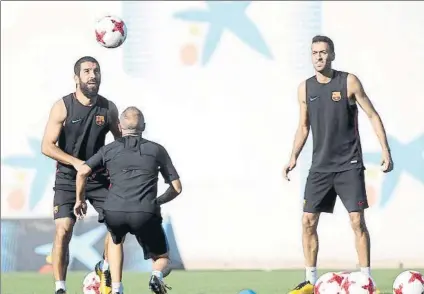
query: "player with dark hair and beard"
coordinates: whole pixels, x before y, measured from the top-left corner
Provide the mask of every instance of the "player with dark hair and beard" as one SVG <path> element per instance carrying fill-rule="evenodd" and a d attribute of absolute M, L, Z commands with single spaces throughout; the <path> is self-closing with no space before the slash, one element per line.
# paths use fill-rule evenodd
<path fill-rule="evenodd" d="M 42 141 L 42 153 L 58 162 L 54 190 L 53 210 L 56 229 L 52 254 L 53 266 L 53 271 L 56 287 L 56 294 L 66 294 L 66 287 L 65 283 L 69 258 L 69 244 L 72 237 L 73 228 L 76 220 L 73 210 L 76 200 L 76 178 L 77 172 L 85 160 L 93 156 L 105 143 L 106 135 L 110 131 L 115 139 L 122 136 L 119 129 L 118 111 L 115 104 L 98 94 L 101 78 L 100 66 L 96 59 L 87 55 L 79 59 L 74 66 L 74 78 L 76 85 L 76 91 L 55 102 L 51 110 Z M 110 185 L 108 173 L 104 167 L 99 167 L 90 177 L 87 181 L 86 197 L 99 214 L 99 222 L 103 222 L 103 205 Z M 104 261 L 100 261 L 95 268 L 101 280 L 100 294 L 111 294 L 111 281 L 107 259 L 107 251 L 110 234 L 108 233 L 105 239 Z"/>
<path fill-rule="evenodd" d="M 352 229 L 355 236 L 355 243 L 360 271 L 365 275 L 371 278 L 371 253 L 370 236 L 366 224 L 365 211 L 368 207 L 365 185 L 364 164 L 358 126 L 358 107 L 362 108 L 371 123 L 382 149 L 382 171 L 386 173 L 393 169 L 393 162 L 383 123 L 379 115 L 365 91 L 359 79 L 353 74 L 333 69 L 331 64 L 335 59 L 334 42 L 327 36 L 316 36 L 312 39 L 311 54 L 315 75 L 302 82 L 298 88 L 298 100 L 300 108 L 299 122 L 289 162 L 285 167 L 283 172 L 285 180 L 289 180 L 288 173 L 295 168 L 299 156 L 311 130 L 313 139 L 312 162 L 305 188 L 302 224 L 302 239 L 305 262 L 305 280 L 296 286 L 289 294 L 312 294 L 318 278 L 317 273 L 317 261 L 319 246 L 317 227 L 321 213 L 332 213 L 338 196 L 348 212 Z"/>

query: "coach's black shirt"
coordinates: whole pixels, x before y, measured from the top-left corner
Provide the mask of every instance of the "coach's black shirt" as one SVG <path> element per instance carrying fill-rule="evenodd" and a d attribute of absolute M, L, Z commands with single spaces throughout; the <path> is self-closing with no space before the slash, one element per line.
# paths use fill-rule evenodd
<path fill-rule="evenodd" d="M 320 172 L 338 172 L 348 170 L 354 168 L 362 168 L 363 166 L 361 147 L 358 129 L 358 106 L 349 102 L 347 91 L 347 79 L 348 73 L 334 70 L 333 76 L 330 82 L 325 84 L 317 82 L 316 75 L 306 80 L 306 100 L 310 125 L 312 130 L 313 142 L 313 150 L 311 171 Z"/>
<path fill-rule="evenodd" d="M 144 139 L 140 136 L 125 136 L 103 147 L 94 156 L 85 162 L 92 170 L 100 165 L 104 165 L 109 171 L 111 184 L 108 195 L 104 205 L 104 210 L 128 212 L 137 212 L 141 211 L 145 212 L 154 213 L 158 213 L 158 206 L 154 203 L 157 196 L 157 185 L 159 171 L 167 183 L 180 178 L 165 148 L 158 144 Z"/>
<path fill-rule="evenodd" d="M 105 138 L 110 129 L 109 101 L 105 98 L 99 95 L 94 105 L 90 106 L 85 106 L 78 101 L 74 93 L 64 96 L 63 99 L 67 112 L 66 118 L 58 140 L 58 146 L 64 152 L 84 161 L 94 155 L 101 147 L 105 145 Z M 57 167 L 55 185 L 55 189 L 70 191 L 75 191 L 76 177 L 76 171 L 72 165 L 66 165 L 58 162 Z M 87 190 L 103 187 L 107 188 L 109 184 L 108 176 L 106 171 L 103 167 L 99 166 L 95 173 L 87 180 Z"/>

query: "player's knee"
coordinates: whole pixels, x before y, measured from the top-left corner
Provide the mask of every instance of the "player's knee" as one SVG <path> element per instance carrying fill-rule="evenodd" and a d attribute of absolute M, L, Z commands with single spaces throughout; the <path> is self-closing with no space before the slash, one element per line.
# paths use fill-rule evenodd
<path fill-rule="evenodd" d="M 303 232 L 307 234 L 315 234 L 316 232 L 318 221 L 318 215 L 311 213 L 304 213 L 302 220 L 302 222 Z"/>
<path fill-rule="evenodd" d="M 364 216 L 363 213 L 359 212 L 354 212 L 350 213 L 350 218 L 351 226 L 352 228 L 355 233 L 362 233 L 367 231 L 367 229 Z"/>
<path fill-rule="evenodd" d="M 56 224 L 55 236 L 58 241 L 69 241 L 72 235 L 73 227 L 73 222 L 65 221 L 57 221 Z"/>
<path fill-rule="evenodd" d="M 56 231 L 55 233 L 56 239 L 63 240 L 69 240 L 72 234 L 72 229 L 61 226 L 60 227 L 56 227 Z"/>

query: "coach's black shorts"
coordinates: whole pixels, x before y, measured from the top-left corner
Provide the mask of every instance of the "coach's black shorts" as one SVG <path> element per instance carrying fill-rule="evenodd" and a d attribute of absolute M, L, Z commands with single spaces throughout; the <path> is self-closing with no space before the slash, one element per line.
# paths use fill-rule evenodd
<path fill-rule="evenodd" d="M 326 173 L 318 172 L 310 172 L 307 179 L 304 198 L 304 212 L 315 213 L 321 212 L 332 213 L 335 205 L 337 194 L 348 212 L 353 212 L 360 211 L 369 207 L 367 200 L 365 185 L 364 168 L 359 169 L 352 169 L 347 171 Z"/>
<path fill-rule="evenodd" d="M 104 210 L 104 217 L 105 223 L 110 233 L 115 244 L 120 244 L 127 233 L 134 234 L 144 252 L 144 259 L 147 260 L 154 257 L 168 253 L 168 246 L 166 236 L 162 227 L 162 218 L 155 214 L 143 212 L 128 212 L 112 211 Z"/>
<path fill-rule="evenodd" d="M 76 200 L 76 191 L 67 191 L 63 190 L 55 189 L 54 200 L 54 219 L 65 218 L 69 218 L 77 219 L 73 211 Z M 108 193 L 108 189 L 104 188 L 100 188 L 90 191 L 86 191 L 85 196 L 86 198 L 91 204 L 98 213 L 98 221 L 102 223 L 104 219 L 103 212 L 103 205 Z"/>

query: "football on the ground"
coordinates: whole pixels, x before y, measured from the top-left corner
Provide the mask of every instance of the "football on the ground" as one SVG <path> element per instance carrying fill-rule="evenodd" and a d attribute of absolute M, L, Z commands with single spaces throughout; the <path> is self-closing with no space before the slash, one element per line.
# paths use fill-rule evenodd
<path fill-rule="evenodd" d="M 96 22 L 95 29 L 95 34 L 97 43 L 104 47 L 109 48 L 116 48 L 123 44 L 126 39 L 127 35 L 127 29 L 125 24 L 123 20 L 118 17 L 114 16 L 105 16 Z"/>
<path fill-rule="evenodd" d="M 351 272 L 349 271 L 339 271 L 341 272 L 337 272 L 337 274 L 343 276 L 344 278 L 348 276 Z"/>
<path fill-rule="evenodd" d="M 341 290 L 341 286 L 344 279 L 345 278 L 341 275 L 337 273 L 333 272 L 329 272 L 324 274 L 319 278 L 315 284 L 314 289 L 314 294 L 340 294 Z"/>
<path fill-rule="evenodd" d="M 420 273 L 416 271 L 408 271 L 403 272 L 397 276 L 393 284 L 393 294 L 424 294 L 424 276 Z"/>
<path fill-rule="evenodd" d="M 352 272 L 344 279 L 341 288 L 341 294 L 372 294 L 376 293 L 376 289 L 375 284 L 372 278 L 367 275 L 360 272 Z"/>
<path fill-rule="evenodd" d="M 96 271 L 93 271 L 91 272 L 85 276 L 83 283 L 83 294 L 100 294 L 100 289 L 99 291 L 100 285 L 100 279 L 95 272 Z"/>

